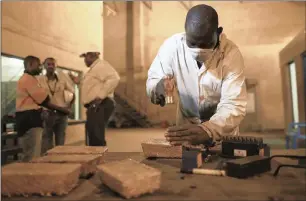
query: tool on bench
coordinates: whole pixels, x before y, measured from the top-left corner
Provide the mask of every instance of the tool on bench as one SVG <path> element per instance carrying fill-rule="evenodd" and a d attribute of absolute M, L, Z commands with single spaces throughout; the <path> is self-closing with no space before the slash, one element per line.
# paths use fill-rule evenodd
<path fill-rule="evenodd" d="M 195 174 L 199 174 L 219 176 L 225 176 L 225 171 L 221 171 L 212 169 L 201 169 L 198 167 L 202 167 L 203 162 L 207 162 L 210 161 L 212 156 L 207 147 L 203 148 L 198 148 L 182 146 L 182 162 L 181 171 L 182 173 Z"/>
<path fill-rule="evenodd" d="M 183 173 L 196 174 L 208 175 L 219 176 L 226 176 L 238 178 L 244 178 L 251 177 L 255 175 L 260 174 L 267 172 L 271 170 L 271 159 L 278 157 L 282 157 L 294 159 L 305 160 L 306 156 L 284 155 L 275 155 L 270 157 L 257 155 L 249 156 L 237 159 L 228 160 L 221 165 L 220 170 L 212 169 L 200 169 L 198 165 L 195 161 L 196 161 L 196 156 L 195 158 L 196 153 L 195 151 L 191 151 L 187 149 L 183 149 L 183 156 L 181 172 Z M 280 165 L 274 173 L 276 177 L 281 167 L 306 168 L 306 165 Z"/>
<path fill-rule="evenodd" d="M 212 176 L 226 176 L 226 171 L 222 170 L 206 169 L 196 168 L 195 168 L 188 170 L 189 169 L 183 170 L 181 170 L 182 173 L 191 174 L 209 175 Z"/>
<path fill-rule="evenodd" d="M 266 156 L 270 156 L 270 147 L 266 144 L 263 143 L 263 138 L 247 136 L 224 136 L 222 139 L 222 151 L 221 156 L 225 158 L 238 158 L 256 155 Z"/>
<path fill-rule="evenodd" d="M 259 174 L 267 172 L 271 170 L 271 161 L 273 158 L 280 157 L 294 159 L 306 159 L 306 156 L 286 155 L 275 155 L 270 157 L 254 155 L 255 156 L 251 156 L 234 160 L 231 160 L 226 162 L 226 167 L 225 167 L 228 176 L 240 178 L 245 178 L 253 176 L 257 174 Z M 306 168 L 306 165 L 287 165 L 283 164 L 278 166 L 274 173 L 274 177 L 275 175 L 276 177 L 281 167 Z"/>

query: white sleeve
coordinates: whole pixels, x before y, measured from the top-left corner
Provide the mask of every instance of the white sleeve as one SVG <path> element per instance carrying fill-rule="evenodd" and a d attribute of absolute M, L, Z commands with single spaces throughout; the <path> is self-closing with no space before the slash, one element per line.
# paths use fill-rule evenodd
<path fill-rule="evenodd" d="M 219 141 L 223 134 L 228 134 L 232 132 L 237 128 L 246 115 L 247 95 L 245 80 L 244 71 L 244 64 L 243 59 L 241 54 L 238 50 L 233 56 L 233 58 L 229 64 L 230 65 L 225 67 L 225 75 L 222 84 L 221 95 L 221 99 L 218 105 L 216 113 L 211 117 L 209 121 L 205 122 L 201 125 L 204 130 L 212 137 L 214 141 Z"/>
<path fill-rule="evenodd" d="M 173 69 L 173 57 L 177 46 L 175 41 L 171 38 L 169 38 L 163 43 L 158 52 L 152 63 L 148 72 L 148 76 L 146 84 L 146 91 L 148 96 L 151 97 L 152 93 L 152 91 L 156 92 L 158 94 L 164 94 L 163 84 L 160 82 L 165 76 L 169 75 L 174 76 Z"/>

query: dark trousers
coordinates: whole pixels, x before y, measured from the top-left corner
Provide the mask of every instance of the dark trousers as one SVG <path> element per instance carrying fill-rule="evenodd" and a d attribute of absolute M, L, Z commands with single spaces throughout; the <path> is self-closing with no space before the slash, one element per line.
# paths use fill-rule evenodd
<path fill-rule="evenodd" d="M 87 108 L 87 112 L 86 131 L 86 144 L 89 146 L 106 146 L 105 133 L 105 129 L 108 123 L 109 119 L 114 111 L 115 107 L 115 103 L 112 99 L 108 98 L 107 98 L 102 101 L 102 103 L 98 105 L 94 105 L 90 104 L 85 108 Z"/>

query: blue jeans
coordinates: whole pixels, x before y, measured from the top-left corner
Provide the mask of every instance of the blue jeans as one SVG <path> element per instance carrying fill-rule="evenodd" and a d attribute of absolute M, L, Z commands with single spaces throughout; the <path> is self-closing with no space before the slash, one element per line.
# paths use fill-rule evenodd
<path fill-rule="evenodd" d="M 42 139 L 42 154 L 46 153 L 46 152 L 54 147 L 53 139 L 53 135 L 55 139 L 55 146 L 57 146 L 64 145 L 66 133 L 65 132 L 67 127 L 67 123 L 68 117 L 64 115 L 50 111 L 44 111 L 43 117 L 44 121 L 44 129 Z"/>

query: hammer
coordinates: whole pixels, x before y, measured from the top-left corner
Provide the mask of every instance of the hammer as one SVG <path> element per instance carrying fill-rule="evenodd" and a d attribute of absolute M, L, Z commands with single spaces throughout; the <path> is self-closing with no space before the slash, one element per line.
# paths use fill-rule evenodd
<path fill-rule="evenodd" d="M 222 170 L 206 169 L 194 168 L 189 170 L 187 169 L 181 169 L 181 171 L 182 173 L 193 174 L 210 175 L 211 176 L 226 176 L 226 171 Z"/>
<path fill-rule="evenodd" d="M 183 167 L 180 172 L 189 173 L 206 175 L 221 176 L 226 176 L 238 178 L 244 178 L 251 177 L 255 175 L 260 174 L 267 172 L 271 170 L 271 159 L 277 157 L 282 157 L 296 159 L 306 159 L 306 156 L 284 155 L 275 155 L 271 157 L 262 156 L 256 155 L 245 157 L 243 158 L 230 160 L 223 164 L 222 165 L 225 170 L 212 170 L 193 168 Z M 280 168 L 283 167 L 301 168 L 306 169 L 306 165 L 281 165 L 274 171 L 274 176 L 277 176 Z"/>

